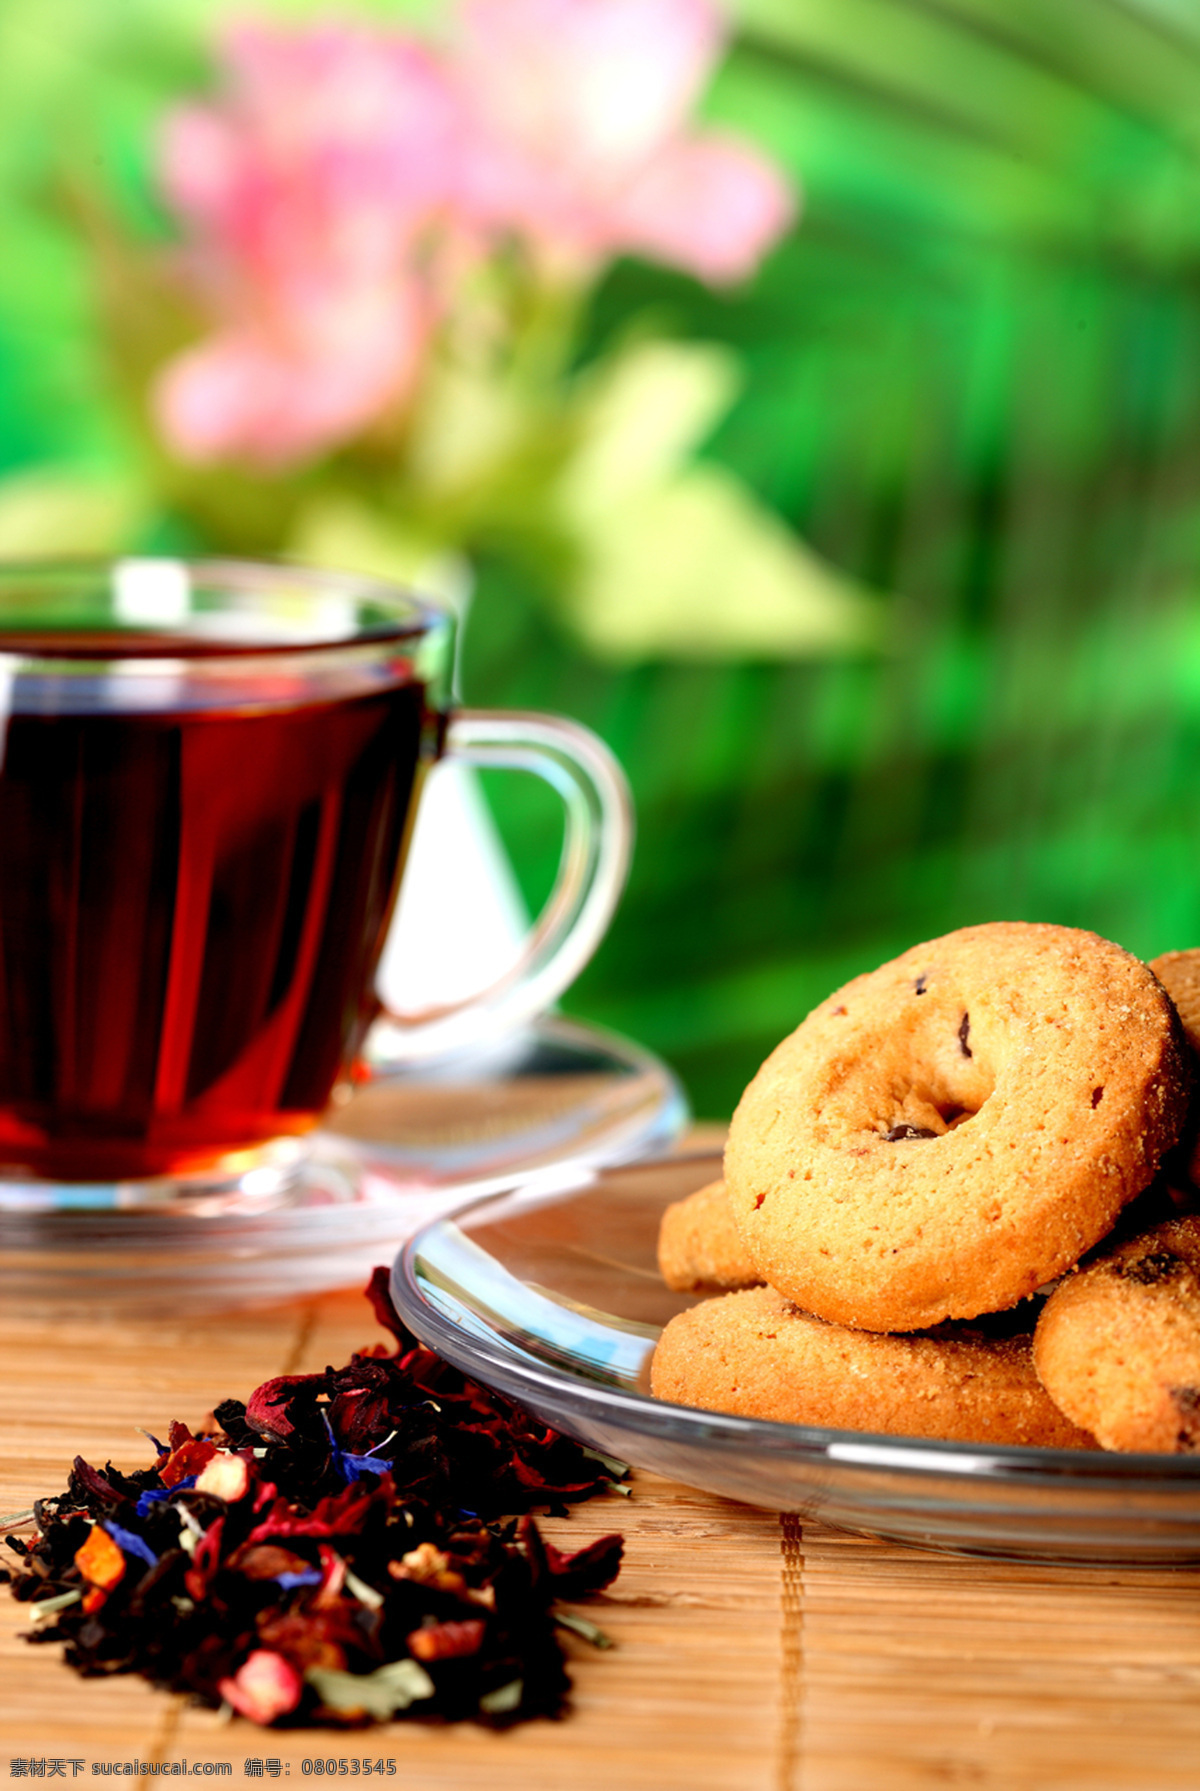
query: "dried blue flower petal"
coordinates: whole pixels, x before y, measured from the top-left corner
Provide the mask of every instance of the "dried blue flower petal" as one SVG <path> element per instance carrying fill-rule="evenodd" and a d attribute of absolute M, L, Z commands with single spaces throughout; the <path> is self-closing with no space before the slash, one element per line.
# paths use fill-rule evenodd
<path fill-rule="evenodd" d="M 135 1507 L 136 1515 L 140 1518 L 147 1517 L 156 1504 L 169 1499 L 175 1489 L 161 1488 L 147 1488 L 140 1494 Z"/>
<path fill-rule="evenodd" d="M 106 1518 L 102 1520 L 103 1527 L 125 1554 L 134 1556 L 152 1567 L 158 1564 L 159 1557 L 141 1536 L 116 1524 L 112 1519 Z"/>

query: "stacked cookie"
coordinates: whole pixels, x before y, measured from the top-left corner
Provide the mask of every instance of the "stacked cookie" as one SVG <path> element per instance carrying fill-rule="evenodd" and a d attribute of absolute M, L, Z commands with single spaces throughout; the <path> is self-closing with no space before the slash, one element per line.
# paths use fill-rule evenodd
<path fill-rule="evenodd" d="M 652 1363 L 653 1392 L 678 1403 L 803 1423 L 963 1440 L 1158 1449 L 1200 1447 L 1200 1219 L 1178 1216 L 1159 1170 L 1166 1159 L 1181 1179 L 1193 1056 L 1170 989 L 1191 1023 L 1200 1020 L 1200 954 L 1173 954 L 1148 966 L 1094 934 L 1053 926 L 996 922 L 921 945 L 833 994 L 766 1060 L 731 1122 L 724 1180 L 667 1212 L 659 1257 L 670 1286 L 723 1293 L 680 1315 L 666 1327 Z"/>

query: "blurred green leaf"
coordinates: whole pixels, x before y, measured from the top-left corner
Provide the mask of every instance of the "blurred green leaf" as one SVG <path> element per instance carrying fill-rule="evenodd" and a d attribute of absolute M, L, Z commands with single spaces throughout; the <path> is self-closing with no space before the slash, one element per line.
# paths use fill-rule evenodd
<path fill-rule="evenodd" d="M 713 96 L 718 116 L 754 117 L 759 136 L 794 166 L 809 192 L 840 200 L 853 216 L 891 231 L 906 218 L 924 218 L 969 235 L 1136 254 L 1158 263 L 1200 251 L 1200 120 L 1192 97 L 1200 80 L 1200 38 L 1116 0 L 950 0 L 936 7 L 892 0 L 740 0 L 742 42 Z"/>
<path fill-rule="evenodd" d="M 293 531 L 283 546 L 283 557 L 300 564 L 347 570 L 417 588 L 428 594 L 445 598 L 458 611 L 464 607 L 470 584 L 469 564 L 445 545 L 405 526 L 399 517 L 372 509 L 349 494 L 334 493 L 313 498 L 296 516 Z"/>
<path fill-rule="evenodd" d="M 691 464 L 696 449 L 728 408 L 740 384 L 737 356 L 718 345 L 644 340 L 631 343 L 588 371 L 577 408 L 578 446 L 559 485 L 560 510 L 577 546 L 574 569 L 566 577 L 561 600 L 572 628 L 590 651 L 609 661 L 628 663 L 660 658 L 792 657 L 859 649 L 879 639 L 879 608 L 812 553 L 724 467 Z"/>
<path fill-rule="evenodd" d="M 625 664 L 666 658 L 683 660 L 784 659 L 858 650 L 880 643 L 881 608 L 807 548 L 726 469 L 702 464 L 675 477 L 629 493 L 580 521 L 583 544 L 577 571 L 567 584 L 563 601 L 571 625 L 591 652 L 606 660 Z"/>
<path fill-rule="evenodd" d="M 581 380 L 574 421 L 581 441 L 561 484 L 563 503 L 576 518 L 595 514 L 679 470 L 728 409 L 741 385 L 738 357 L 732 350 L 719 344 L 661 340 L 637 340 L 607 356 Z"/>
<path fill-rule="evenodd" d="M 137 538 L 147 519 L 146 496 L 134 482 L 52 466 L 25 470 L 0 479 L 0 555 L 11 558 L 82 554 L 104 555 L 127 550 Z"/>

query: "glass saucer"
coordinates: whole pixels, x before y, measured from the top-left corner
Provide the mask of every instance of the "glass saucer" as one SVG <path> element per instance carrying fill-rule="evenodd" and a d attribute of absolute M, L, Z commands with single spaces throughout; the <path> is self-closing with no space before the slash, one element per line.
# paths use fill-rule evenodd
<path fill-rule="evenodd" d="M 419 1227 L 487 1194 L 521 1185 L 548 1189 L 577 1185 L 601 1165 L 667 1149 L 687 1119 L 686 1102 L 672 1073 L 648 1051 L 616 1035 L 574 1020 L 548 1016 L 491 1048 L 414 1071 L 389 1061 L 386 1030 L 371 1035 L 367 1078 L 321 1132 L 286 1188 L 262 1195 L 157 1196 L 140 1184 L 11 1184 L 0 1212 L 0 1296 L 9 1315 L 89 1302 L 129 1313 L 172 1309 L 192 1292 L 203 1293 L 206 1309 L 260 1303 L 361 1282 Z"/>
<path fill-rule="evenodd" d="M 657 1273 L 655 1243 L 663 1208 L 721 1174 L 720 1156 L 705 1154 L 608 1169 L 569 1191 L 524 1190 L 433 1224 L 410 1241 L 393 1268 L 392 1289 L 397 1308 L 422 1340 L 468 1374 L 516 1399 L 544 1420 L 597 1450 L 707 1490 L 863 1534 L 955 1551 L 1066 1562 L 1166 1564 L 1200 1559 L 1200 1459 L 941 1442 L 797 1426 L 699 1411 L 656 1401 L 646 1391 L 649 1359 L 662 1324 L 694 1299 L 668 1292 Z"/>

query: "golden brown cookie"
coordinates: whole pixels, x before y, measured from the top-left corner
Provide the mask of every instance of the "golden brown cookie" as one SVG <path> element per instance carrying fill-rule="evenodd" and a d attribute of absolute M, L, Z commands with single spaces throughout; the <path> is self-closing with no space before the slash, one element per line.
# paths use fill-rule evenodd
<path fill-rule="evenodd" d="M 1160 979 L 1178 1014 L 1194 1061 L 1193 1072 L 1200 1059 L 1200 949 L 1165 953 L 1150 961 L 1149 967 Z M 1192 1182 L 1200 1187 L 1200 1118 L 1194 1104 L 1180 1153 L 1180 1162 Z"/>
<path fill-rule="evenodd" d="M 666 1286 L 677 1292 L 711 1292 L 756 1286 L 763 1280 L 748 1255 L 737 1230 L 724 1181 L 712 1182 L 667 1208 L 661 1219 L 658 1242 L 658 1264 Z"/>
<path fill-rule="evenodd" d="M 1195 1054 L 1200 1055 L 1200 950 L 1192 949 L 1165 953 L 1149 961 L 1149 967 L 1160 980 L 1178 1013 L 1189 1045 Z"/>
<path fill-rule="evenodd" d="M 962 930 L 913 949 L 832 995 L 768 1058 L 739 1104 L 731 1128 L 724 1166 L 738 1228 L 764 1279 L 803 1308 L 828 1320 L 876 1331 L 911 1330 L 1008 1308 L 1071 1265 L 1109 1230 L 1123 1206 L 1148 1184 L 1185 1118 L 1189 1073 L 1177 1018 L 1156 977 L 1136 958 L 1094 934 L 1050 925 L 996 923 Z"/>
<path fill-rule="evenodd" d="M 651 1364 L 651 1388 L 657 1398 L 703 1409 L 829 1428 L 985 1443 L 1018 1443 L 1074 1448 L 1094 1447 L 1093 1440 L 1060 1412 L 1039 1384 L 1031 1362 L 1028 1334 L 997 1338 L 977 1328 L 948 1325 L 926 1335 L 882 1335 L 829 1324 L 799 1311 L 772 1288 L 764 1287 L 707 1300 L 672 1319 L 663 1331 Z"/>
<path fill-rule="evenodd" d="M 1190 1215 L 1168 1221 L 1105 1252 L 1081 1271 L 1065 1278 L 1046 1303 L 1035 1332 L 1033 1356 L 1041 1380 L 1059 1407 L 1077 1422 L 1092 1430 L 1104 1447 L 1115 1450 L 1190 1453 L 1200 1451 L 1200 1216 Z"/>

